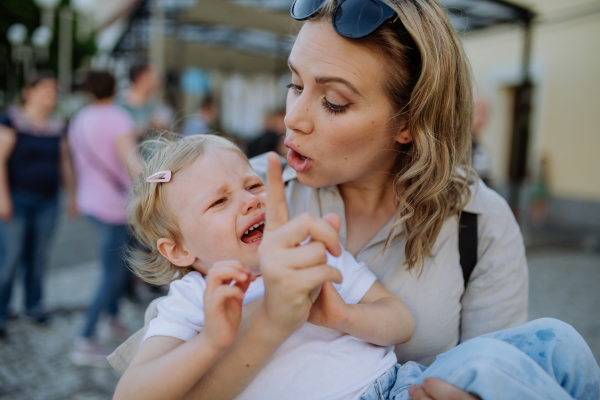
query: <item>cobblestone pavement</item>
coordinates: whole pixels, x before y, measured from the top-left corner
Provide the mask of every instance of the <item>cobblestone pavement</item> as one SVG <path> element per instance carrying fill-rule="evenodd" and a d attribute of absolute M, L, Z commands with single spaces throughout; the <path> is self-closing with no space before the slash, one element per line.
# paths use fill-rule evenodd
<path fill-rule="evenodd" d="M 100 369 L 77 367 L 69 362 L 68 353 L 82 326 L 84 309 L 94 292 L 99 275 L 99 267 L 95 261 L 88 261 L 95 257 L 94 246 L 90 244 L 95 235 L 81 221 L 79 227 L 67 226 L 58 231 L 61 237 L 56 241 L 61 243 L 53 253 L 53 264 L 49 270 L 46 282 L 46 305 L 53 318 L 49 328 L 41 328 L 22 318 L 11 320 L 8 326 L 9 341 L 0 350 L 0 400 L 57 400 L 61 399 L 90 400 L 110 399 L 120 376 L 113 368 Z M 596 359 L 600 360 L 600 271 L 600 253 L 586 252 L 571 249 L 547 247 L 538 247 L 528 253 L 530 276 L 530 318 L 554 317 L 572 324 L 585 338 L 595 355 Z M 133 331 L 142 326 L 143 312 L 147 303 L 138 305 L 123 301 L 123 319 Z M 105 346 L 115 348 L 119 342 L 110 337 L 107 329 L 100 327 L 99 340 Z M 21 300 L 22 293 L 17 289 L 14 300 Z M 20 302 L 14 302 L 17 313 Z M 69 244 L 83 242 L 74 247 Z M 73 254 L 67 254 L 73 248 Z"/>

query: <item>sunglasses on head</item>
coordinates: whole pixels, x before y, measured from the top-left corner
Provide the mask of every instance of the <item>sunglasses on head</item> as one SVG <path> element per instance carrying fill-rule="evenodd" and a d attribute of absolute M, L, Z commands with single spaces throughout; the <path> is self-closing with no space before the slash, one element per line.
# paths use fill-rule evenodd
<path fill-rule="evenodd" d="M 392 8 L 380 0 L 338 0 L 337 5 L 333 13 L 332 20 L 333 27 L 337 33 L 344 37 L 356 39 L 364 37 L 370 34 L 387 21 L 393 20 L 401 31 L 406 31 L 404 26 Z M 316 15 L 326 0 L 295 0 L 291 8 L 291 16 L 295 19 L 301 21 L 306 20 Z"/>

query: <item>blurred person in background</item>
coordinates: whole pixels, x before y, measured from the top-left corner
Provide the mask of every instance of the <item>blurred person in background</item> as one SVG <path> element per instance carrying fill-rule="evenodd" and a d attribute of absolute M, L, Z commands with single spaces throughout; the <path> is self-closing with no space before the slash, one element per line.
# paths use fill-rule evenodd
<path fill-rule="evenodd" d="M 134 122 L 137 135 L 141 138 L 145 137 L 152 129 L 165 129 L 169 126 L 164 126 L 160 117 L 160 108 L 156 96 L 162 85 L 162 79 L 156 68 L 148 60 L 139 60 L 131 65 L 129 73 L 131 84 L 129 89 L 124 96 L 118 99 L 117 104 L 127 110 Z"/>
<path fill-rule="evenodd" d="M 540 229 L 543 227 L 547 217 L 550 197 L 550 168 L 548 156 L 544 155 L 541 159 L 538 173 L 534 181 L 531 186 L 530 193 L 530 218 L 533 228 Z"/>
<path fill-rule="evenodd" d="M 105 365 L 109 351 L 99 346 L 93 339 L 99 317 L 102 312 L 106 313 L 110 319 L 109 325 L 113 334 L 119 338 L 126 337 L 130 332 L 118 317 L 119 311 L 119 301 L 131 276 L 125 261 L 122 256 L 124 249 L 131 239 L 126 222 L 127 195 L 131 187 L 131 180 L 127 170 L 128 164 L 133 175 L 140 171 L 135 161 L 137 140 L 134 121 L 126 111 L 113 103 L 115 88 L 115 80 L 109 72 L 101 71 L 92 71 L 87 75 L 86 86 L 96 100 L 90 105 L 85 107 L 74 116 L 69 127 L 69 141 L 73 155 L 77 180 L 77 204 L 79 212 L 87 218 L 97 229 L 103 274 L 97 292 L 88 310 L 83 331 L 71 354 L 71 360 L 78 365 Z"/>
<path fill-rule="evenodd" d="M 474 95 L 474 119 L 472 131 L 472 135 L 473 139 L 472 144 L 472 167 L 478 174 L 481 179 L 487 186 L 491 186 L 492 163 L 490 154 L 486 148 L 480 143 L 483 130 L 487 122 L 489 115 L 489 103 L 482 95 Z"/>
<path fill-rule="evenodd" d="M 210 95 L 209 94 L 201 103 L 198 111 L 190 116 L 186 118 L 182 131 L 182 135 L 183 137 L 199 134 L 204 134 L 209 133 L 212 124 L 215 123 L 219 115 L 219 109 Z"/>
<path fill-rule="evenodd" d="M 279 109 L 269 112 L 265 119 L 265 131 L 259 136 L 248 143 L 246 151 L 248 158 L 250 158 L 272 151 L 278 153 L 281 157 L 286 157 L 288 150 L 284 145 L 284 138 L 286 129 L 284 121 L 285 115 L 285 109 Z"/>
<path fill-rule="evenodd" d="M 52 116 L 57 100 L 57 82 L 53 75 L 42 72 L 28 81 L 22 93 L 23 102 L 22 106 L 10 106 L 0 118 L 0 340 L 6 337 L 5 327 L 13 282 L 19 266 L 24 268 L 25 312 L 35 322 L 45 324 L 47 319 L 42 300 L 42 282 L 48 259 L 51 239 L 57 221 L 59 182 L 62 177 L 68 193 L 68 204 L 70 213 L 75 215 L 74 196 L 74 178 L 66 140 L 64 123 Z"/>

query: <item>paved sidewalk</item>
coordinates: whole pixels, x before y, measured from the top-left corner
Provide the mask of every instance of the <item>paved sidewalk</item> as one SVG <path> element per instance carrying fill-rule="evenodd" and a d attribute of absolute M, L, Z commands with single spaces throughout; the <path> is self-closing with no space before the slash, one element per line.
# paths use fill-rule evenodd
<path fill-rule="evenodd" d="M 89 300 L 95 292 L 95 286 L 99 278 L 100 268 L 95 261 L 83 264 L 50 270 L 46 286 L 46 304 L 52 318 L 49 327 L 44 328 L 32 323 L 23 317 L 9 321 L 8 328 L 9 341 L 0 349 L 0 399 L 23 400 L 57 400 L 61 399 L 88 400 L 111 399 L 120 374 L 109 367 L 103 369 L 74 366 L 68 359 L 68 354 L 75 339 L 82 329 L 84 312 Z M 134 305 L 125 300 L 122 309 L 122 317 L 130 329 L 137 330 L 143 325 L 143 312 L 147 304 Z M 105 324 L 99 324 L 98 334 L 100 343 L 109 348 L 115 348 L 120 342 L 111 337 Z M 14 298 L 21 299 L 19 289 Z"/>
<path fill-rule="evenodd" d="M 0 399 L 23 400 L 57 400 L 61 399 L 91 400 L 110 399 L 120 375 L 111 368 L 103 369 L 75 367 L 68 359 L 68 353 L 81 328 L 84 309 L 94 292 L 100 268 L 94 261 L 68 267 L 52 268 L 49 272 L 46 287 L 47 304 L 53 318 L 50 328 L 40 328 L 21 318 L 10 321 L 8 328 L 10 342 L 0 349 Z M 528 253 L 530 272 L 530 318 L 553 317 L 571 323 L 584 337 L 600 361 L 600 292 L 600 253 L 588 253 L 563 249 L 545 248 Z M 136 305 L 123 301 L 123 318 L 133 331 L 141 326 L 145 305 Z M 116 347 L 118 342 L 110 338 L 106 329 L 100 329 L 99 336 L 105 346 Z"/>

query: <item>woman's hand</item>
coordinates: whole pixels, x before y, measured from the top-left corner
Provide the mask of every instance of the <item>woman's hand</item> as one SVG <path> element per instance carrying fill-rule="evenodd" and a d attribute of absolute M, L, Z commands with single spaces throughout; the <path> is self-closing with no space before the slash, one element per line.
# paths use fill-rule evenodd
<path fill-rule="evenodd" d="M 351 308 L 345 302 L 339 293 L 335 288 L 331 282 L 325 282 L 317 299 L 313 304 L 309 315 L 308 322 L 317 325 L 327 327 L 332 329 L 336 329 L 346 321 Z"/>
<path fill-rule="evenodd" d="M 276 155 L 270 154 L 268 158 L 267 183 L 267 202 L 266 225 L 262 242 L 259 248 L 261 271 L 264 277 L 265 291 L 263 306 L 267 319 L 273 328 L 285 335 L 289 335 L 299 328 L 307 321 L 312 304 L 309 293 L 327 281 L 341 282 L 342 276 L 338 270 L 327 265 L 326 251 L 339 256 L 341 252 L 338 233 L 332 225 L 339 226 L 339 216 L 330 215 L 321 219 L 306 213 L 288 222 L 288 213 L 280 162 Z M 311 242 L 303 246 L 299 246 L 310 234 Z"/>
<path fill-rule="evenodd" d="M 409 388 L 409 393 L 411 400 L 482 400 L 477 397 L 461 390 L 446 382 L 436 378 L 428 377 L 423 380 L 422 385 L 414 385 Z"/>
<path fill-rule="evenodd" d="M 244 295 L 250 283 L 255 279 L 248 268 L 238 261 L 222 261 L 214 264 L 207 274 L 206 280 L 207 286 L 204 296 L 205 322 L 203 330 L 208 345 L 212 347 L 217 351 L 222 351 L 232 344 L 236 336 L 240 324 L 242 312 L 242 306 Z M 229 285 L 235 280 L 235 285 Z"/>
<path fill-rule="evenodd" d="M 67 212 L 69 216 L 72 220 L 75 220 L 79 218 L 79 214 L 76 197 L 75 195 L 68 195 L 67 198 Z"/>

